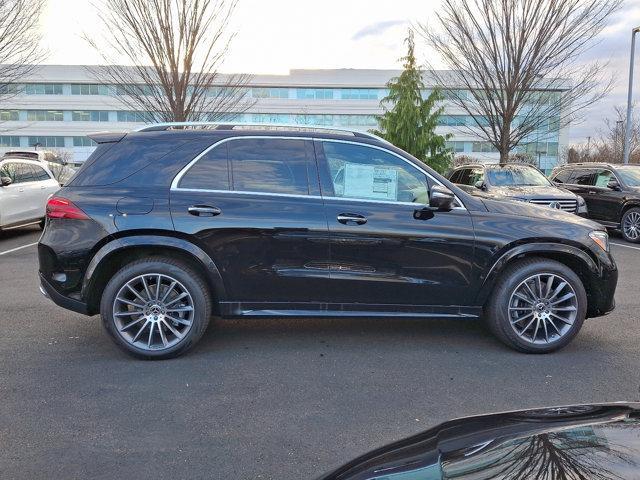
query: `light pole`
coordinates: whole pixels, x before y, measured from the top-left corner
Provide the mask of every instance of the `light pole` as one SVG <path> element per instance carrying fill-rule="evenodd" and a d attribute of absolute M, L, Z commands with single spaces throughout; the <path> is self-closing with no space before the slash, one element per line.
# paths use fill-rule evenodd
<path fill-rule="evenodd" d="M 630 59 L 629 79 L 628 94 L 628 99 L 625 134 L 624 140 L 623 163 L 627 164 L 629 161 L 629 143 L 631 132 L 631 117 L 632 99 L 633 77 L 635 46 L 635 37 L 636 33 L 640 32 L 640 27 L 632 28 L 632 35 Z"/>
<path fill-rule="evenodd" d="M 624 125 L 623 127 L 624 122 L 621 120 L 617 120 L 616 123 L 614 146 L 615 161 L 617 161 L 618 160 L 617 155 L 618 155 L 618 151 L 616 150 L 621 146 L 617 143 L 620 141 L 620 137 L 622 134 L 623 138 L 623 144 L 624 142 Z M 624 162 L 624 151 L 623 153 L 623 164 Z"/>

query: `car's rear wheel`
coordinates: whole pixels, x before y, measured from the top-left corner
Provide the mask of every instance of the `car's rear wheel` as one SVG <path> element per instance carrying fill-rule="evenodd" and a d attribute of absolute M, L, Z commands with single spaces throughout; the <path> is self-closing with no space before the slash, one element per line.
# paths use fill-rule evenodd
<path fill-rule="evenodd" d="M 633 207 L 635 208 L 631 208 L 625 212 L 622 218 L 621 225 L 621 229 L 624 239 L 630 242 L 636 243 L 640 242 L 640 208 Z"/>
<path fill-rule="evenodd" d="M 206 329 L 211 312 L 211 303 L 207 286 L 201 277 L 189 267 L 181 262 L 165 258 L 153 258 L 133 262 L 120 269 L 108 283 L 104 291 L 101 302 L 101 314 L 105 327 L 116 343 L 127 352 L 139 358 L 148 359 L 164 359 L 178 356 L 185 352 L 199 340 Z"/>
<path fill-rule="evenodd" d="M 526 353 L 546 353 L 557 350 L 567 345 L 576 335 L 582 326 L 586 313 L 587 302 L 585 289 L 579 277 L 568 267 L 556 261 L 545 259 L 523 259 L 506 268 L 496 285 L 485 311 L 485 320 L 491 330 L 499 339 L 512 348 Z"/>

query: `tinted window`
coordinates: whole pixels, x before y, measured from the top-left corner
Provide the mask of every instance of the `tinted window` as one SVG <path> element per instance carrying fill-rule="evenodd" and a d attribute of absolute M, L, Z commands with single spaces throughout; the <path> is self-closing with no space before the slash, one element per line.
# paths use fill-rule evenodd
<path fill-rule="evenodd" d="M 428 187 L 426 175 L 400 158 L 382 150 L 365 146 L 334 142 L 323 142 L 324 151 L 332 181 L 335 196 L 361 199 L 405 202 L 428 203 Z"/>
<path fill-rule="evenodd" d="M 10 178 L 12 181 L 12 183 L 16 183 L 17 177 L 17 169 L 16 171 L 17 164 L 12 162 L 8 162 L 3 164 L 0 168 L 0 176 Z"/>
<path fill-rule="evenodd" d="M 50 178 L 46 171 L 41 167 L 36 165 L 29 165 L 32 170 L 34 174 L 34 179 L 40 181 L 49 180 Z"/>
<path fill-rule="evenodd" d="M 487 170 L 487 176 L 491 185 L 496 186 L 547 186 L 551 184 L 546 177 L 536 169 L 529 167 L 513 165 L 509 165 L 497 168 L 491 168 Z"/>
<path fill-rule="evenodd" d="M 227 153 L 227 141 L 206 153 L 192 166 L 179 183 L 180 188 L 204 189 L 213 190 L 229 190 L 230 186 Z"/>
<path fill-rule="evenodd" d="M 594 170 L 580 169 L 575 171 L 571 181 L 572 184 L 583 185 L 592 185 L 595 183 L 595 179 Z"/>
<path fill-rule="evenodd" d="M 610 170 L 602 169 L 598 169 L 595 174 L 595 186 L 603 188 L 606 188 L 610 180 L 617 180 L 614 174 Z"/>
<path fill-rule="evenodd" d="M 469 185 L 470 179 L 471 169 L 462 169 L 461 171 L 460 169 L 460 174 L 457 183 L 464 185 Z"/>
<path fill-rule="evenodd" d="M 569 169 L 559 171 L 553 178 L 553 181 L 559 183 L 568 183 L 568 181 L 571 175 L 572 171 Z"/>
<path fill-rule="evenodd" d="M 227 142 L 228 148 L 228 156 L 231 167 L 233 183 L 233 191 L 309 195 L 309 181 L 307 173 L 307 166 L 308 160 L 304 140 L 278 139 L 270 138 L 268 139 L 243 139 Z"/>
<path fill-rule="evenodd" d="M 621 166 L 617 167 L 617 171 L 620 176 L 626 185 L 631 186 L 640 186 L 640 166 Z"/>
<path fill-rule="evenodd" d="M 453 172 L 453 173 L 449 179 L 452 183 L 459 183 L 459 179 L 461 175 L 461 171 L 460 170 Z"/>

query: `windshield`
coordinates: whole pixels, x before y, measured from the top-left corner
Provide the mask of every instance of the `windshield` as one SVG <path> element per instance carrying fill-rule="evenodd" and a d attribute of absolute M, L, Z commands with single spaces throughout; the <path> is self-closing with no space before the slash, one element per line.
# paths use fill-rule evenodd
<path fill-rule="evenodd" d="M 545 176 L 533 168 L 521 166 L 506 166 L 498 168 L 488 168 L 486 174 L 490 185 L 497 186 L 549 186 L 550 183 Z"/>
<path fill-rule="evenodd" d="M 640 166 L 622 166 L 618 168 L 618 173 L 619 175 L 627 186 L 635 187 L 640 186 Z"/>

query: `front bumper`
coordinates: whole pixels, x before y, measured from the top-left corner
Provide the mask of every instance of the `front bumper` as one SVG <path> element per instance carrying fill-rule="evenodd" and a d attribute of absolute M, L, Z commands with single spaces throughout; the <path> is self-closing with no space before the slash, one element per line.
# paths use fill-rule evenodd
<path fill-rule="evenodd" d="M 72 311 L 86 315 L 89 315 L 86 303 L 80 301 L 63 295 L 56 290 L 44 277 L 42 273 L 39 273 L 40 279 L 40 292 L 47 298 L 53 301 L 56 305 Z"/>
<path fill-rule="evenodd" d="M 588 292 L 588 299 L 589 307 L 587 313 L 587 318 L 591 318 L 606 315 L 615 309 L 615 295 L 618 279 L 618 270 L 614 260 L 610 253 L 601 254 L 601 259 L 599 267 L 599 274 L 593 277 Z"/>

